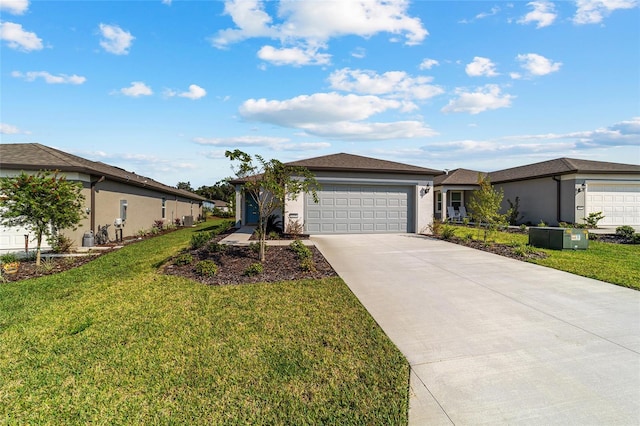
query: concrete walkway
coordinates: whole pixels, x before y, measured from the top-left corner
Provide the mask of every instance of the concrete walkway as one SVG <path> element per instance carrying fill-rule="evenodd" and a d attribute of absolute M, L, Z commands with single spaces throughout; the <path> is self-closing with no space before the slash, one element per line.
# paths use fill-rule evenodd
<path fill-rule="evenodd" d="M 332 235 L 312 237 L 319 249 L 409 361 L 411 367 L 410 425 L 467 424 L 634 424 L 640 424 L 640 292 L 437 240 L 410 234 L 396 235 Z"/>
<path fill-rule="evenodd" d="M 243 226 L 236 231 L 220 241 L 221 244 L 241 246 L 247 246 L 252 243 L 257 243 L 257 240 L 249 240 L 255 231 L 256 227 L 254 226 Z M 291 244 L 292 240 L 282 239 L 284 240 L 267 240 L 265 245 L 272 246 L 287 246 Z M 310 246 L 314 245 L 313 241 L 306 239 L 301 240 L 304 245 Z"/>

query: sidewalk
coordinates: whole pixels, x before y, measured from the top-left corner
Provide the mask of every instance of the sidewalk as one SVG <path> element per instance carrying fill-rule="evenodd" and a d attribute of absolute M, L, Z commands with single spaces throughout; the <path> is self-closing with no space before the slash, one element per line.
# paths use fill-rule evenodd
<path fill-rule="evenodd" d="M 220 243 L 222 244 L 238 246 L 247 246 L 251 243 L 257 243 L 257 240 L 250 240 L 251 235 L 253 234 L 256 228 L 255 226 L 243 226 L 237 230 L 237 231 L 221 240 Z M 266 243 L 269 246 L 289 246 L 293 240 L 282 239 L 284 240 L 267 240 Z M 307 246 L 315 246 L 314 242 L 309 239 L 301 239 L 302 243 Z"/>

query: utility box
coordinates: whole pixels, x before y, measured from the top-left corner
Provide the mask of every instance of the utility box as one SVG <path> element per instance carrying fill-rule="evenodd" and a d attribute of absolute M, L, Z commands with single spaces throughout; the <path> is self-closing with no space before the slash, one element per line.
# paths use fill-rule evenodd
<path fill-rule="evenodd" d="M 529 244 L 535 247 L 559 250 L 584 250 L 588 248 L 589 237 L 587 229 L 552 227 L 531 227 L 529 230 Z"/>
<path fill-rule="evenodd" d="M 94 245 L 94 235 L 92 229 L 91 231 L 85 232 L 83 236 L 83 241 L 82 246 L 85 247 L 93 247 Z"/>
<path fill-rule="evenodd" d="M 188 227 L 192 227 L 194 222 L 193 217 L 194 216 L 184 216 L 183 219 L 183 226 Z"/>

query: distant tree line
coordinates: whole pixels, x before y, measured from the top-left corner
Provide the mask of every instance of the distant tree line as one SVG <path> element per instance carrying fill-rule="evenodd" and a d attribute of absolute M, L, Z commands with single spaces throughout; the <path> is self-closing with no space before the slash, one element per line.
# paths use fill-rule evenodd
<path fill-rule="evenodd" d="M 228 182 L 233 178 L 228 177 L 217 182 L 211 186 L 203 185 L 196 189 L 192 187 L 189 181 L 185 182 L 180 182 L 175 186 L 179 189 L 190 191 L 208 199 L 213 200 L 221 200 L 227 202 L 231 202 L 235 193 L 235 187 Z"/>

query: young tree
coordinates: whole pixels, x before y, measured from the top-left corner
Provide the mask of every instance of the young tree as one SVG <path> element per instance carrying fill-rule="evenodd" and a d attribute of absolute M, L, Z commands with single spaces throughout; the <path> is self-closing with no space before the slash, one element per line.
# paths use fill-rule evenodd
<path fill-rule="evenodd" d="M 253 158 L 248 154 L 237 149 L 233 151 L 226 151 L 225 156 L 232 161 L 237 161 L 238 163 L 234 170 L 239 178 L 244 178 L 244 192 L 253 199 L 258 209 L 259 217 L 260 243 L 260 259 L 263 263 L 265 259 L 265 253 L 267 218 L 278 209 L 284 214 L 284 204 L 286 197 L 294 201 L 300 192 L 310 193 L 315 201 L 318 201 L 316 190 L 318 183 L 309 170 L 303 167 L 289 166 L 275 159 L 268 161 L 256 154 Z"/>
<path fill-rule="evenodd" d="M 64 176 L 58 176 L 58 172 L 45 172 L 29 175 L 23 172 L 17 177 L 0 177 L 0 224 L 8 227 L 21 226 L 34 233 L 37 241 L 36 264 L 40 266 L 42 237 L 54 238 L 59 230 L 68 228 L 77 229 L 77 225 L 84 216 L 83 209 L 84 197 L 81 193 L 82 183 L 67 181 Z"/>
<path fill-rule="evenodd" d="M 478 182 L 480 189 L 473 192 L 469 203 L 469 207 L 472 212 L 472 216 L 479 226 L 485 223 L 484 232 L 484 242 L 486 243 L 489 229 L 493 229 L 499 225 L 506 223 L 506 215 L 500 213 L 501 203 L 504 196 L 503 191 L 496 191 L 491 184 L 490 180 L 487 176 L 479 175 Z"/>

